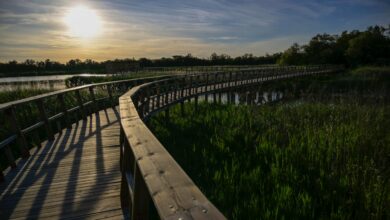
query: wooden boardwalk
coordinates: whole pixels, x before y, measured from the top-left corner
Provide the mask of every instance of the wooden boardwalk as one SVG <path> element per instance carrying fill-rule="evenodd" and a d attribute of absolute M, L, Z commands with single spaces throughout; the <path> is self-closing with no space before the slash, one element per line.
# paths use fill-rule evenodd
<path fill-rule="evenodd" d="M 25 160 L 19 160 L 16 168 L 5 172 L 6 181 L 0 184 L 0 219 L 99 219 L 103 218 L 116 219 L 124 219 L 120 203 L 120 189 L 121 175 L 119 165 L 119 136 L 120 132 L 119 115 L 117 109 L 107 109 L 91 115 L 85 120 L 81 120 L 77 123 L 73 124 L 71 129 L 64 129 L 61 134 L 56 135 L 54 141 L 45 141 L 40 148 L 31 149 L 31 157 Z"/>

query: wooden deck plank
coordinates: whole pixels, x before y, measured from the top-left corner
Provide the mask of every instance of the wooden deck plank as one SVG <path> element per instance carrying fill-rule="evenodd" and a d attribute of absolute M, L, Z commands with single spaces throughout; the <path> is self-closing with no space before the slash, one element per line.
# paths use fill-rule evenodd
<path fill-rule="evenodd" d="M 123 219 L 119 196 L 121 176 L 119 168 L 119 115 L 117 110 L 109 109 L 88 116 L 86 120 L 82 120 L 72 125 L 72 129 L 65 129 L 60 133 L 55 135 L 55 140 L 42 142 L 41 147 L 30 150 L 31 157 L 27 159 L 20 159 L 17 163 L 17 168 L 5 170 L 5 181 L 0 184 L 0 219 L 80 219 L 101 219 L 105 218 L 116 219 Z"/>

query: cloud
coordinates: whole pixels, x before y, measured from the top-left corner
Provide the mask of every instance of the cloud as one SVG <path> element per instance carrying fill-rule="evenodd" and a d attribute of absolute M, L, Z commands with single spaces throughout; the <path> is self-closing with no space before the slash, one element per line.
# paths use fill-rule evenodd
<path fill-rule="evenodd" d="M 282 51 L 294 42 L 303 42 L 309 40 L 313 34 L 326 32 L 337 33 L 345 29 L 364 28 L 369 25 L 390 23 L 388 16 L 390 7 L 387 1 L 373 0 L 330 0 L 326 1 L 310 0 L 297 1 L 289 0 L 163 0 L 156 1 L 148 0 L 137 1 L 117 0 L 108 1 L 98 0 L 69 1 L 63 0 L 54 1 L 43 0 L 15 0 L 11 1 L 0 1 L 0 60 L 35 58 L 56 58 L 62 61 L 77 57 L 103 60 L 124 57 L 156 57 L 190 53 L 201 56 L 207 57 L 213 52 L 225 53 L 235 55 L 250 53 L 257 55 Z M 67 10 L 80 4 L 93 8 L 103 20 L 103 32 L 98 36 L 88 41 L 69 36 L 62 19 Z"/>

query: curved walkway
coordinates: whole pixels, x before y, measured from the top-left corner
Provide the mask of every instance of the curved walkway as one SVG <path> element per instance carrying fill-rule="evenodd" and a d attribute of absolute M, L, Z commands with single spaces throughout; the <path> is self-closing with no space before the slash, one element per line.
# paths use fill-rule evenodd
<path fill-rule="evenodd" d="M 91 115 L 85 120 L 81 120 L 77 123 L 73 124 L 71 129 L 64 129 L 61 134 L 56 134 L 54 141 L 45 141 L 40 148 L 31 149 L 31 156 L 27 160 L 19 159 L 17 168 L 5 173 L 6 181 L 0 184 L 0 219 L 99 219 L 103 218 L 118 219 L 123 219 L 119 196 L 121 176 L 119 165 L 119 114 L 117 109 L 107 109 Z"/>

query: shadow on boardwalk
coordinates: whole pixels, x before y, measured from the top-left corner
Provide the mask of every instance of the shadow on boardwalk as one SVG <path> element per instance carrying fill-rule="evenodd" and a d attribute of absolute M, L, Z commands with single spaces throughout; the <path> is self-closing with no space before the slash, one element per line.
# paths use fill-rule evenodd
<path fill-rule="evenodd" d="M 5 177 L 6 181 L 0 184 L 1 195 L 0 200 L 0 219 L 26 218 L 31 219 L 40 218 L 69 218 L 74 219 L 123 218 L 119 197 L 120 189 L 119 148 L 119 115 L 116 109 L 107 109 L 91 115 L 87 119 L 74 124 L 71 129 L 64 129 L 61 134 L 57 134 L 54 141 L 45 141 L 40 148 L 31 149 L 31 157 L 26 160 L 20 160 L 16 168 L 7 172 Z"/>

